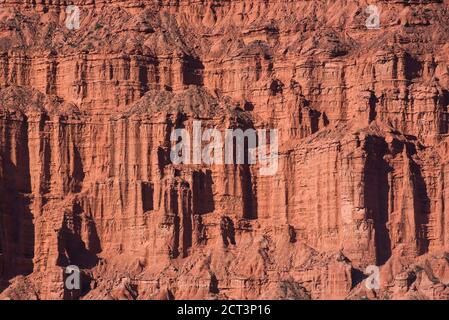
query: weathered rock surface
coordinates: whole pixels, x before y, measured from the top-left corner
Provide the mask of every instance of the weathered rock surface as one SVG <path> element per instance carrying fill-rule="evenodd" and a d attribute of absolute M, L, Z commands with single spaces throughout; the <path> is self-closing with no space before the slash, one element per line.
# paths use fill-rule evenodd
<path fill-rule="evenodd" d="M 365 1 L 271 1 L 251 0 L 224 1 L 74 0 L 81 10 L 80 30 L 69 30 L 64 26 L 66 1 L 0 0 L 0 298 L 11 299 L 394 299 L 449 299 L 449 148 L 448 144 L 449 64 L 449 1 L 377 1 L 381 14 L 381 29 L 366 29 Z M 256 165 L 173 165 L 170 161 L 170 132 L 177 127 L 191 128 L 196 118 L 207 128 L 274 128 L 279 130 L 279 170 L 274 176 L 261 176 Z M 77 264 L 82 270 L 82 289 L 71 293 L 63 287 L 64 267 Z M 366 290 L 364 270 L 368 265 L 380 265 L 380 290 Z"/>

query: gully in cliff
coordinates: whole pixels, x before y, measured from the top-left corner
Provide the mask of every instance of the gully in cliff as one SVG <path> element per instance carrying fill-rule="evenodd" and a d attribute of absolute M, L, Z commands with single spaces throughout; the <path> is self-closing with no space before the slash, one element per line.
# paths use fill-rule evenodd
<path fill-rule="evenodd" d="M 258 161 L 260 175 L 265 176 L 272 176 L 278 171 L 278 129 L 248 129 L 244 131 L 241 129 L 225 129 L 223 145 L 223 136 L 219 129 L 207 129 L 202 131 L 201 121 L 193 121 L 193 140 L 187 128 L 180 128 L 172 131 L 170 139 L 173 144 L 170 154 L 170 158 L 173 164 L 204 164 L 208 165 L 217 164 L 244 164 L 255 165 Z M 203 142 L 207 144 L 203 147 Z"/>

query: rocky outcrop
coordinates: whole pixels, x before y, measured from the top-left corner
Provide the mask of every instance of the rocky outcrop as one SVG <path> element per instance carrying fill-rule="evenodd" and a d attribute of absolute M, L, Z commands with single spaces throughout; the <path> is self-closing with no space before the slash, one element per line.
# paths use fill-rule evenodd
<path fill-rule="evenodd" d="M 65 1 L 34 1 L 2 0 L 0 14 L 0 298 L 16 299 L 449 299 L 449 220 L 447 187 L 448 131 L 447 107 L 449 103 L 447 1 L 380 1 L 381 28 L 366 29 L 366 3 L 362 1 L 145 1 L 72 1 L 82 10 L 79 30 L 65 28 Z M 261 175 L 258 164 L 174 164 L 170 159 L 171 131 L 182 128 L 191 132 L 199 119 L 203 128 L 279 129 L 279 161 L 276 175 Z M 82 288 L 74 293 L 64 287 L 64 268 L 70 264 L 80 267 Z M 380 267 L 380 289 L 367 289 L 365 269 L 372 264 Z"/>

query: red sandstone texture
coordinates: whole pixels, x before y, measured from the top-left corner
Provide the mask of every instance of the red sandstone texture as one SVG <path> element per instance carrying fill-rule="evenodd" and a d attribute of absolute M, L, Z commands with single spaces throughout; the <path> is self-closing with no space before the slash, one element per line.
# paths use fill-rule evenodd
<path fill-rule="evenodd" d="M 0 298 L 7 299 L 357 299 L 449 299 L 449 146 L 447 109 L 449 102 L 449 1 L 366 1 L 160 0 L 72 0 L 81 10 L 80 30 L 68 30 L 64 25 L 67 0 L 0 0 Z M 201 119 L 204 127 L 225 129 L 235 126 L 279 129 L 279 171 L 274 176 L 261 176 L 255 165 L 173 165 L 169 160 L 170 131 L 181 124 L 189 129 L 195 119 Z M 82 289 L 74 294 L 63 287 L 65 266 L 78 265 L 82 271 Z M 380 29 L 366 29 L 366 5 L 375 3 L 380 9 Z M 366 266 L 380 265 L 380 290 L 366 289 Z"/>

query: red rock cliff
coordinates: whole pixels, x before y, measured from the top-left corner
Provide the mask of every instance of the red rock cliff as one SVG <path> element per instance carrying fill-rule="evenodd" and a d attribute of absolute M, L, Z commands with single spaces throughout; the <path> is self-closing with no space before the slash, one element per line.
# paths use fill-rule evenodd
<path fill-rule="evenodd" d="M 78 0 L 72 2 L 82 10 L 79 30 L 66 29 L 65 1 L 0 0 L 0 291 L 0 297 L 15 299 L 61 299 L 75 296 L 63 288 L 63 267 L 77 264 L 82 270 L 82 288 L 74 298 L 91 299 L 266 299 L 449 298 L 449 169 L 448 160 L 449 48 L 449 1 L 379 1 L 380 29 L 366 29 L 365 1 L 216 1 Z M 256 165 L 173 165 L 170 160 L 170 132 L 179 126 L 191 129 L 196 118 L 207 128 L 275 128 L 279 130 L 279 170 L 274 176 L 261 176 Z M 366 290 L 363 272 L 368 265 L 380 265 L 380 290 Z"/>

